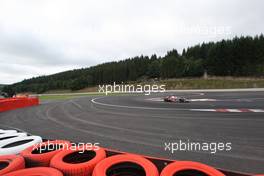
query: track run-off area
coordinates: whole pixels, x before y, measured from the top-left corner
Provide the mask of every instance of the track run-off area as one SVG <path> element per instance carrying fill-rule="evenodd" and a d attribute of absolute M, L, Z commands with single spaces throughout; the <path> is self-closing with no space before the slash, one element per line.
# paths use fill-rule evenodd
<path fill-rule="evenodd" d="M 264 91 L 222 92 L 193 92 L 176 92 L 158 93 L 147 96 L 143 94 L 120 95 L 110 96 L 88 96 L 66 100 L 62 100 L 44 101 L 38 106 L 26 108 L 0 113 L 0 126 L 16 128 L 49 139 L 66 139 L 75 142 L 84 142 L 99 143 L 103 147 L 140 154 L 177 160 L 188 160 L 201 162 L 219 168 L 243 172 L 258 173 L 264 173 Z M 181 141 L 203 143 L 231 143 L 232 149 L 228 151 L 219 151 L 212 153 L 205 151 L 173 151 L 167 150 L 165 144 Z M 184 96 L 192 101 L 189 103 L 166 103 L 162 101 L 162 98 L 168 95 Z"/>

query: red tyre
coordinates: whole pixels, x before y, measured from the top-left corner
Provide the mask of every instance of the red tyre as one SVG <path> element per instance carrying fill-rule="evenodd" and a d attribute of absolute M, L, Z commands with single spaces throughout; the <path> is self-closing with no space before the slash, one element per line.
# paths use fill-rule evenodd
<path fill-rule="evenodd" d="M 196 162 L 186 161 L 177 161 L 170 164 L 163 169 L 160 176 L 168 176 L 187 175 L 198 175 L 215 176 L 225 176 L 224 174 L 210 166 Z"/>
<path fill-rule="evenodd" d="M 65 176 L 89 176 L 91 175 L 94 168 L 97 163 L 102 160 L 106 157 L 106 153 L 104 149 L 102 148 L 97 147 L 97 148 L 94 147 L 88 150 L 84 150 L 81 146 L 75 150 L 68 150 L 62 151 L 58 153 L 51 159 L 50 166 L 59 170 L 62 171 Z"/>
<path fill-rule="evenodd" d="M 14 171 L 21 169 L 24 169 L 25 167 L 25 162 L 23 157 L 15 155 L 7 155 L 5 156 L 0 156 L 0 175 L 1 175 Z"/>
<path fill-rule="evenodd" d="M 24 169 L 16 171 L 3 175 L 4 176 L 63 176 L 63 174 L 59 171 L 57 169 L 45 167 L 34 167 L 36 168 L 32 168 Z"/>
<path fill-rule="evenodd" d="M 121 175 L 140 176 L 142 175 L 147 176 L 159 176 L 159 174 L 158 170 L 154 164 L 150 161 L 149 160 L 137 155 L 131 154 L 119 154 L 121 155 L 116 155 L 105 159 L 98 163 L 94 169 L 93 174 L 93 176 L 117 176 Z"/>
<path fill-rule="evenodd" d="M 71 143 L 68 141 L 59 140 L 55 140 L 53 141 L 49 141 L 41 143 L 39 143 L 24 150 L 20 153 L 25 159 L 27 168 L 28 167 L 40 167 L 40 166 L 44 167 L 48 167 L 50 163 L 51 158 L 60 151 L 69 149 L 71 147 Z"/>

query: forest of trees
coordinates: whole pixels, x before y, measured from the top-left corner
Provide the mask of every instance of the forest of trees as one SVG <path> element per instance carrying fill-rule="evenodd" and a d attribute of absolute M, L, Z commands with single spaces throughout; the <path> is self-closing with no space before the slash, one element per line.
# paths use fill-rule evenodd
<path fill-rule="evenodd" d="M 98 65 L 87 68 L 73 70 L 59 73 L 47 76 L 42 76 L 29 79 L 4 87 L 2 90 L 10 94 L 17 92 L 31 92 L 42 93 L 49 90 L 64 89 L 78 90 L 86 87 L 115 82 L 118 83 L 130 81 L 136 81 L 142 79 L 159 78 L 163 79 L 170 78 L 195 77 L 201 77 L 206 70 L 209 75 L 216 76 L 264 76 L 264 36 L 262 35 L 252 37 L 236 37 L 231 40 L 224 40 L 216 42 L 203 43 L 183 50 L 182 54 L 179 54 L 176 49 L 166 52 L 168 53 L 163 57 L 157 57 L 154 53 L 151 57 L 147 56 L 138 56 L 115 62 L 111 62 Z"/>

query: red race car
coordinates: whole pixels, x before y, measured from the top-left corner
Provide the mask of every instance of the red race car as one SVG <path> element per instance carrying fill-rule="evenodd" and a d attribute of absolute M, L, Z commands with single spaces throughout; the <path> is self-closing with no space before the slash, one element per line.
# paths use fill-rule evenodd
<path fill-rule="evenodd" d="M 179 97 L 172 95 L 168 96 L 167 95 L 164 99 L 164 102 L 173 102 L 184 103 L 188 103 L 191 102 L 187 99 L 183 97 Z"/>

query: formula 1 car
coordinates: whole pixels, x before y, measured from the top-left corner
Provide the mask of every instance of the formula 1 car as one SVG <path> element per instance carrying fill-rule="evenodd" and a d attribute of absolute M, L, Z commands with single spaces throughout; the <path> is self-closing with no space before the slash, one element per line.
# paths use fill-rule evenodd
<path fill-rule="evenodd" d="M 178 97 L 173 95 L 169 95 L 171 96 L 168 96 L 164 98 L 164 102 L 173 102 L 184 103 L 188 103 L 191 102 L 187 99 L 183 97 Z"/>

